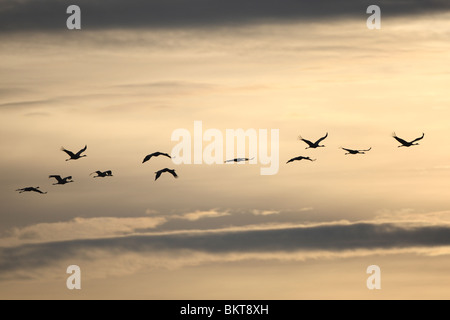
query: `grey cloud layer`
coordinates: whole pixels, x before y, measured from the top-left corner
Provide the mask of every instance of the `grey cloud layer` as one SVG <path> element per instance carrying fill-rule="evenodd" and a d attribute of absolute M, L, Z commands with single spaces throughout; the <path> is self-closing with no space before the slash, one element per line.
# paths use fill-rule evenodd
<path fill-rule="evenodd" d="M 353 224 L 335 224 L 306 227 L 284 228 L 280 229 L 190 233 L 151 235 L 89 240 L 80 240 L 39 244 L 0 249 L 0 272 L 8 272 L 23 269 L 49 266 L 59 261 L 72 257 L 79 257 L 94 251 L 103 250 L 107 252 L 144 254 L 148 253 L 167 252 L 179 250 L 189 250 L 212 254 L 237 253 L 268 253 L 306 251 L 326 251 L 337 252 L 349 250 L 365 249 L 369 250 L 380 249 L 397 249 L 415 247 L 433 247 L 450 245 L 450 226 L 419 226 L 407 228 L 391 223 L 377 224 L 363 223 Z"/>
<path fill-rule="evenodd" d="M 76 4 L 80 6 L 82 11 L 82 24 L 85 29 L 136 28 L 167 28 L 198 27 L 217 25 L 222 25 L 226 26 L 264 21 L 290 21 L 324 19 L 354 16 L 365 18 L 366 8 L 374 2 L 365 0 L 318 1 L 296 0 L 227 0 L 157 0 L 145 1 L 139 0 L 121 1 L 117 0 L 103 1 L 77 0 Z M 74 3 L 73 1 L 45 0 L 31 0 L 25 1 L 8 0 L 0 2 L 0 32 L 17 31 L 64 30 L 67 17 L 66 8 Z M 390 16 L 406 14 L 416 14 L 437 11 L 446 11 L 450 9 L 450 2 L 438 0 L 409 0 L 401 1 L 381 0 L 376 3 L 381 7 L 384 16 Z"/>

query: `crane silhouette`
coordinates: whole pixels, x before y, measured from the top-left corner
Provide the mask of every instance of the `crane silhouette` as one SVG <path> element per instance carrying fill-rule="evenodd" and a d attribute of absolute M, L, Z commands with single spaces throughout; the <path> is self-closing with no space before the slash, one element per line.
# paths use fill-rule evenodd
<path fill-rule="evenodd" d="M 237 158 L 229 160 L 224 161 L 224 163 L 228 163 L 233 162 L 237 163 L 238 162 L 243 162 L 250 161 L 254 159 L 254 157 L 250 159 L 248 158 Z"/>
<path fill-rule="evenodd" d="M 320 145 L 321 142 L 328 137 L 328 132 L 326 135 L 315 142 L 314 143 L 306 139 L 302 138 L 301 134 L 298 139 L 306 143 L 309 146 L 305 149 L 313 148 L 313 149 L 321 147 L 325 147 L 324 145 Z"/>
<path fill-rule="evenodd" d="M 367 152 L 371 150 L 373 148 L 370 148 L 366 150 L 358 150 L 343 148 L 341 146 L 341 150 L 342 149 L 348 152 L 344 154 L 346 155 L 350 155 L 349 154 L 353 155 L 360 154 L 365 154 L 365 152 Z"/>
<path fill-rule="evenodd" d="M 70 176 L 63 178 L 59 175 L 50 175 L 49 178 L 54 178 L 58 181 L 52 185 L 64 185 L 68 183 L 75 182 L 72 180 L 72 176 Z"/>
<path fill-rule="evenodd" d="M 35 192 L 41 194 L 47 194 L 47 192 L 43 192 L 40 190 L 38 189 L 41 187 L 27 187 L 25 188 L 17 189 L 16 191 L 20 193 L 29 192 Z"/>
<path fill-rule="evenodd" d="M 167 157 L 171 159 L 171 156 L 169 154 L 160 152 L 154 152 L 154 153 L 147 155 L 144 159 L 142 163 L 144 163 L 148 161 L 153 157 L 163 156 Z"/>
<path fill-rule="evenodd" d="M 404 139 L 399 138 L 394 132 L 392 136 L 393 136 L 393 138 L 397 140 L 401 145 L 397 147 L 409 147 L 417 145 L 419 145 L 418 143 L 414 143 L 416 142 L 423 139 L 425 134 L 423 132 L 422 136 L 416 139 L 409 142 L 404 140 Z"/>
<path fill-rule="evenodd" d="M 96 178 L 101 178 L 108 177 L 112 177 L 113 175 L 111 170 L 107 170 L 109 171 L 103 171 L 105 172 L 100 171 L 96 171 L 90 174 L 91 175 L 96 174 L 98 175 L 93 177 Z"/>
<path fill-rule="evenodd" d="M 68 150 L 63 147 L 60 149 L 64 152 L 69 155 L 70 158 L 68 159 L 66 159 L 66 161 L 73 160 L 77 160 L 83 157 L 86 157 L 86 155 L 83 155 L 81 154 L 87 150 L 87 144 L 85 147 L 76 153 L 72 153 L 74 152 Z"/>
<path fill-rule="evenodd" d="M 155 182 L 163 173 L 167 173 L 165 172 L 172 174 L 174 178 L 178 178 L 178 176 L 175 171 L 174 169 L 165 168 L 161 170 L 160 170 L 154 173 L 156 174 L 155 178 Z"/>
<path fill-rule="evenodd" d="M 312 159 L 309 157 L 299 156 L 294 158 L 293 158 L 286 162 L 286 164 L 296 161 L 307 160 L 311 161 L 315 161 L 318 159 Z"/>

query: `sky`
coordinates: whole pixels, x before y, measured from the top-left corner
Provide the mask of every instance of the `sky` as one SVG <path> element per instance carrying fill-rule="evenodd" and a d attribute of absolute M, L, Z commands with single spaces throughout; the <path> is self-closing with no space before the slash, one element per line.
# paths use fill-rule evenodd
<path fill-rule="evenodd" d="M 0 177 L 0 299 L 396 299 L 450 299 L 450 209 L 447 196 L 450 185 L 449 107 L 448 84 L 450 79 L 449 4 L 444 1 L 377 1 L 381 9 L 381 30 L 369 30 L 366 25 L 368 1 L 352 1 L 228 1 L 80 1 L 82 30 L 66 29 L 66 7 L 74 3 L 52 0 L 28 1 L 0 0 Z M 182 128 L 194 135 L 194 123 L 201 120 L 204 132 L 210 129 L 224 134 L 230 129 L 279 130 L 279 171 L 274 175 L 262 175 L 259 156 L 255 164 L 177 164 L 162 156 L 141 164 L 145 155 L 157 151 L 170 153 L 177 144 L 171 135 Z M 66 268 L 74 264 L 81 268 L 82 290 L 68 290 Z M 369 265 L 380 266 L 382 290 L 369 290 L 366 285 Z M 314 141 L 328 133 L 323 148 L 306 150 L 298 135 Z M 401 149 L 392 132 L 409 141 L 426 134 L 417 146 Z M 86 157 L 70 162 L 62 147 L 76 152 L 87 145 Z M 74 183 L 55 187 L 49 175 L 73 176 Z M 176 169 L 179 179 L 166 174 L 154 182 L 155 171 L 166 167 Z M 48 194 L 19 193 L 14 190 L 37 185 Z M 339 148 L 373 149 L 363 155 L 347 155 Z M 114 177 L 93 179 L 90 172 L 112 170 Z M 286 163 L 289 159 L 302 155 L 318 160 Z"/>

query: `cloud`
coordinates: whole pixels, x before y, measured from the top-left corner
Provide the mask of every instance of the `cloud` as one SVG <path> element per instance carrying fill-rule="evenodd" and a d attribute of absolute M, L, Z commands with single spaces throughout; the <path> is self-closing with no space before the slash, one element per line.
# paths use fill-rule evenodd
<path fill-rule="evenodd" d="M 256 216 L 265 216 L 276 215 L 281 214 L 281 211 L 275 210 L 260 210 L 254 209 L 256 210 L 252 210 L 251 213 Z M 314 208 L 312 207 L 305 207 L 294 211 L 297 212 L 306 212 L 314 210 Z"/>
<path fill-rule="evenodd" d="M 398 224 L 407 223 L 408 225 L 423 226 L 421 225 L 434 226 L 450 226 L 450 211 L 424 212 L 416 212 L 416 210 L 409 208 L 404 208 L 397 210 L 387 210 L 387 209 L 378 211 L 375 220 L 379 223 L 394 223 Z"/>
<path fill-rule="evenodd" d="M 193 95 L 205 93 L 210 93 L 214 90 L 218 90 L 220 88 L 217 85 L 205 83 L 199 83 L 184 81 L 163 81 L 159 82 L 143 83 L 126 84 L 116 85 L 112 87 L 116 90 L 124 90 L 127 95 L 145 95 L 160 96 L 164 97 L 168 95 L 172 96 L 179 95 Z"/>
<path fill-rule="evenodd" d="M 181 219 L 185 219 L 191 221 L 196 221 L 200 219 L 207 218 L 213 218 L 227 216 L 231 214 L 227 212 L 222 212 L 215 210 L 211 210 L 209 211 L 197 211 L 190 213 L 186 213 L 182 215 L 178 215 L 173 217 L 174 218 Z"/>
<path fill-rule="evenodd" d="M 100 218 L 76 218 L 66 222 L 46 223 L 42 223 L 20 228 L 13 228 L 6 237 L 0 238 L 0 246 L 12 246 L 24 243 L 58 242 L 75 240 L 104 238 L 121 236 L 133 234 L 140 228 L 153 229 L 166 222 L 166 218 L 160 217 L 120 218 L 104 217 Z"/>
<path fill-rule="evenodd" d="M 153 231 L 158 227 L 166 223 L 171 220 L 187 220 L 193 222 L 197 221 L 201 219 L 229 216 L 230 212 L 214 210 L 190 212 L 178 215 L 166 216 L 160 213 L 156 210 L 148 209 L 144 212 L 150 217 L 135 217 L 125 218 L 107 217 L 85 218 L 75 218 L 69 221 L 48 223 L 41 223 L 19 228 L 14 228 L 6 232 L 6 236 L 0 238 L 0 247 L 10 247 L 25 244 L 55 242 L 118 237 L 142 234 L 146 234 Z"/>
<path fill-rule="evenodd" d="M 346 220 L 292 225 L 292 223 L 235 226 L 215 229 L 171 230 L 157 229 L 171 220 L 184 220 L 195 222 L 201 219 L 215 218 L 230 215 L 230 211 L 213 209 L 208 211 L 198 211 L 175 215 L 164 215 L 153 210 L 148 211 L 149 217 L 113 218 L 77 218 L 66 222 L 42 223 L 13 229 L 0 238 L 0 279 L 51 276 L 66 265 L 78 263 L 103 272 L 91 273 L 91 277 L 103 277 L 102 273 L 113 274 L 133 273 L 142 268 L 176 268 L 211 263 L 217 263 L 247 260 L 279 260 L 302 261 L 310 259 L 335 259 L 376 255 L 414 253 L 433 256 L 450 254 L 450 211 L 418 213 L 411 209 L 401 209 L 396 211 L 382 210 L 374 220 L 351 222 Z M 279 212 L 272 210 L 249 210 L 247 215 L 276 216 Z M 303 211 L 313 210 L 304 207 Z"/>
<path fill-rule="evenodd" d="M 185 250 L 176 250 L 159 252 L 151 251 L 143 253 L 131 251 L 117 251 L 102 249 L 98 249 L 82 252 L 82 250 L 68 254 L 60 254 L 57 259 L 46 260 L 42 257 L 32 256 L 27 257 L 29 265 L 23 265 L 0 272 L 0 281 L 16 279 L 36 280 L 53 279 L 61 282 L 61 276 L 69 265 L 76 263 L 81 267 L 83 280 L 107 278 L 115 276 L 131 275 L 140 272 L 149 272 L 160 269 L 169 270 L 176 270 L 182 268 L 212 264 L 237 263 L 242 261 L 301 262 L 312 260 L 327 260 L 346 259 L 358 257 L 391 256 L 408 255 L 431 257 L 450 255 L 450 246 L 426 248 L 415 247 L 396 249 L 382 249 L 368 250 L 362 249 L 342 251 L 301 251 L 293 252 L 231 253 L 218 254 Z"/>
<path fill-rule="evenodd" d="M 280 211 L 270 210 L 253 210 L 252 212 L 253 214 L 259 216 L 257 215 L 265 216 L 277 214 L 280 214 Z"/>
<path fill-rule="evenodd" d="M 158 262 L 159 267 L 182 265 L 185 256 L 189 264 L 202 263 L 201 259 L 194 263 L 193 256 L 207 256 L 209 260 L 219 261 L 233 257 L 237 259 L 270 259 L 300 255 L 304 260 L 312 257 L 319 258 L 347 257 L 357 255 L 383 254 L 383 252 L 415 252 L 419 247 L 421 253 L 430 255 L 449 254 L 450 238 L 450 223 L 439 225 L 399 223 L 361 222 L 352 223 L 343 221 L 309 225 L 269 227 L 248 227 L 201 231 L 158 232 L 136 235 L 123 236 L 124 233 L 133 232 L 137 222 L 157 225 L 160 221 L 136 218 L 130 223 L 121 219 L 106 220 L 104 224 L 107 232 L 94 229 L 99 237 L 95 239 L 86 239 L 82 233 L 79 239 L 73 240 L 26 244 L 0 248 L 0 273 L 15 273 L 29 269 L 49 268 L 71 258 L 80 261 L 90 261 L 102 256 L 130 255 L 134 256 L 151 257 Z M 46 232 L 72 232 L 77 224 L 84 225 L 83 229 L 88 228 L 93 221 L 71 221 L 70 227 L 47 226 Z M 34 239 L 40 235 L 35 233 L 41 226 L 22 230 L 16 236 Z M 107 239 L 102 236 L 112 233 L 121 234 Z M 123 224 L 122 228 L 117 226 Z"/>
<path fill-rule="evenodd" d="M 23 88 L 15 87 L 3 87 L 5 88 L 0 88 L 0 97 L 4 98 L 7 97 L 15 97 L 18 95 L 22 95 L 25 93 L 29 93 L 32 91 Z M 1 70 L 1 72 L 6 72 L 2 70 Z"/>
<path fill-rule="evenodd" d="M 318 2 L 303 0 L 248 0 L 244 1 L 236 0 L 223 1 L 219 0 L 159 0 L 147 1 L 131 0 L 126 2 L 117 0 L 107 1 L 100 1 L 78 0 L 77 5 L 81 7 L 82 17 L 82 30 L 103 29 L 160 28 L 175 28 L 217 26 L 231 26 L 255 23 L 263 21 L 275 22 L 286 21 L 306 21 L 354 16 L 365 20 L 367 7 L 373 3 L 367 0 L 360 1 L 352 0 L 334 1 L 330 0 Z M 0 28 L 1 32 L 57 30 L 67 31 L 65 23 L 68 16 L 66 12 L 67 7 L 73 3 L 69 1 L 49 0 L 5 0 L 0 3 Z M 448 2 L 436 0 L 432 1 L 408 0 L 399 2 L 387 0 L 381 0 L 376 3 L 381 7 L 384 16 L 415 14 L 449 10 L 450 6 Z"/>
<path fill-rule="evenodd" d="M 24 114 L 24 116 L 29 117 L 46 117 L 51 115 L 50 113 L 46 112 L 31 112 Z"/>
<path fill-rule="evenodd" d="M 215 87 L 215 85 L 206 83 L 199 83 L 184 81 L 158 81 L 160 82 L 141 83 L 127 84 L 115 85 L 114 88 L 127 88 L 150 89 L 167 89 L 171 90 L 178 89 L 185 89 L 185 88 L 189 89 L 193 88 L 194 89 L 210 89 Z"/>
<path fill-rule="evenodd" d="M 50 104 L 52 104 L 56 101 L 52 100 L 35 100 L 33 101 L 21 101 L 5 103 L 1 103 L 0 105 L 0 109 L 23 109 L 38 106 L 44 106 Z"/>

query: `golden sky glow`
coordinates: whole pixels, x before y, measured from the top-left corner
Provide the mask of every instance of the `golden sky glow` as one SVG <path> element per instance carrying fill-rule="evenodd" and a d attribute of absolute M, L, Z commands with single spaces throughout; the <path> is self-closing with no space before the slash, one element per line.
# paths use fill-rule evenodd
<path fill-rule="evenodd" d="M 46 249 L 87 240 L 86 251 L 70 248 L 72 257 L 58 256 L 53 262 L 34 265 L 0 263 L 0 298 L 123 298 L 180 299 L 430 298 L 449 298 L 449 243 L 429 243 L 420 237 L 419 228 L 449 227 L 448 198 L 450 170 L 449 84 L 450 74 L 449 14 L 440 14 L 384 19 L 381 30 L 368 30 L 363 19 L 340 19 L 317 22 L 273 23 L 190 29 L 106 30 L 28 34 L 4 34 L 0 43 L 0 175 L 0 260 L 15 257 L 26 260 L 25 248 L 31 243 Z M 180 178 L 154 181 L 154 171 L 173 164 L 160 157 L 142 165 L 143 156 L 155 151 L 170 152 L 176 143 L 170 140 L 173 131 L 182 127 L 192 131 L 195 120 L 202 121 L 205 129 L 280 129 L 280 170 L 276 176 L 260 176 L 260 165 L 176 165 Z M 322 224 L 357 231 L 361 222 L 373 226 L 388 224 L 417 231 L 417 240 L 404 247 L 377 247 L 368 242 L 358 247 L 298 246 L 285 251 L 279 242 L 276 250 L 249 245 L 244 251 L 222 248 L 172 247 L 141 250 L 138 243 L 127 244 L 130 237 L 154 237 L 163 242 L 174 233 L 202 234 L 239 232 L 246 233 L 283 230 L 296 227 L 312 230 L 319 241 Z M 87 277 L 79 294 L 64 288 L 66 265 L 78 263 Z M 383 270 L 383 290 L 374 293 L 366 289 L 366 267 L 377 263 Z M 59 150 L 61 146 L 76 151 L 88 144 L 87 158 L 65 163 L 66 155 Z M 313 140 L 329 133 L 323 149 L 305 150 L 306 145 L 297 139 L 299 134 Z M 409 141 L 426 133 L 418 147 L 400 148 L 391 135 L 394 131 Z M 51 186 L 49 174 L 73 175 L 75 182 L 66 186 Z M 26 186 L 40 186 L 48 195 L 18 194 L 13 191 Z M 94 170 L 112 170 L 115 177 L 102 180 L 88 177 Z M 340 147 L 360 149 L 373 148 L 367 155 L 345 156 Z M 285 165 L 292 156 L 308 155 L 319 160 Z M 112 240 L 119 248 L 108 244 L 105 249 L 96 242 Z"/>

